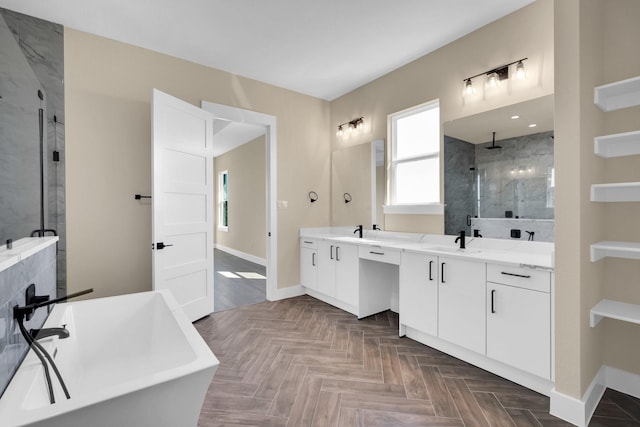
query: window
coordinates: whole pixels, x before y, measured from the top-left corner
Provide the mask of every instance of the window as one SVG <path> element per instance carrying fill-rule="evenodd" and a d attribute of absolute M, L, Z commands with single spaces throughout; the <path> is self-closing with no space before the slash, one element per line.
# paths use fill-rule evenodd
<path fill-rule="evenodd" d="M 224 171 L 219 173 L 218 188 L 218 201 L 219 205 L 218 226 L 219 229 L 227 231 L 228 229 L 228 171 Z"/>
<path fill-rule="evenodd" d="M 435 100 L 394 114 L 389 115 L 389 124 L 391 131 L 391 147 L 390 206 L 385 206 L 385 213 L 443 213 L 443 208 L 440 202 L 440 128 L 439 101 Z"/>

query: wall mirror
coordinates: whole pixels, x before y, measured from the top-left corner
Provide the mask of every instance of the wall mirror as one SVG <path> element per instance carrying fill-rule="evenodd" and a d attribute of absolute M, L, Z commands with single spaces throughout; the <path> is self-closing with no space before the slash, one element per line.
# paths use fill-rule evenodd
<path fill-rule="evenodd" d="M 0 8 L 0 77 L 0 200 L 0 246 L 4 245 L 7 239 L 17 240 L 45 230 L 47 235 L 55 233 L 60 236 L 58 259 L 58 289 L 64 291 L 65 278 L 64 237 L 64 143 L 63 26 Z"/>
<path fill-rule="evenodd" d="M 369 143 L 351 146 L 333 152 L 331 163 L 331 190 L 332 218 L 331 222 L 333 226 L 347 226 L 363 224 L 365 229 L 371 229 L 373 224 L 382 229 L 384 228 L 384 216 L 382 212 L 382 206 L 384 202 L 385 187 L 384 140 L 376 140 Z M 348 203 L 344 203 L 344 193 L 350 194 L 352 200 Z"/>
<path fill-rule="evenodd" d="M 444 168 L 445 234 L 455 234 L 464 229 L 469 235 L 479 234 L 485 237 L 553 241 L 554 195 L 555 180 L 554 161 L 553 110 L 553 94 L 535 99 L 444 123 Z"/>

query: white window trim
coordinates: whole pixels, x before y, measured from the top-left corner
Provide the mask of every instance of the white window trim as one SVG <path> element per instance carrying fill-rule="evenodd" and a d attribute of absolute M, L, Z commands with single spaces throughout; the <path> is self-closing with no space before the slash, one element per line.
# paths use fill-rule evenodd
<path fill-rule="evenodd" d="M 228 232 L 228 226 L 222 225 L 222 202 L 221 198 L 222 192 L 222 177 L 225 173 L 227 176 L 227 185 L 228 187 L 228 178 L 229 174 L 227 169 L 218 173 L 218 223 L 217 228 L 219 231 Z M 228 193 L 229 189 L 227 188 L 227 203 L 228 201 Z M 228 210 L 227 212 L 227 218 L 228 216 Z"/>
<path fill-rule="evenodd" d="M 429 153 L 417 156 L 409 157 L 394 161 L 396 146 L 395 148 L 396 130 L 393 121 L 433 108 L 434 104 L 439 107 L 439 99 L 437 99 L 394 113 L 388 115 L 388 140 L 391 142 L 389 151 L 390 155 L 389 166 L 390 175 L 387 185 L 388 192 L 387 199 L 392 203 L 388 205 L 383 205 L 383 214 L 416 214 L 443 215 L 445 205 L 441 203 L 409 204 L 399 204 L 395 203 L 395 182 L 396 164 L 409 161 L 436 158 L 440 159 L 441 154 L 442 150 L 442 135 L 440 135 L 440 150 L 436 153 Z M 442 183 L 442 164 L 440 160 L 439 172 L 441 176 L 440 187 Z M 442 199 L 442 188 L 439 188 L 439 195 Z"/>

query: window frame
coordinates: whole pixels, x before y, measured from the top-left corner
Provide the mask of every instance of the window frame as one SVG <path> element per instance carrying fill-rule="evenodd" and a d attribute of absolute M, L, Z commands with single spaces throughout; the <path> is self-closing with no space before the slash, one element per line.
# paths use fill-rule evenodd
<path fill-rule="evenodd" d="M 388 135 L 390 143 L 389 176 L 387 180 L 388 196 L 387 195 L 388 204 L 384 206 L 384 214 L 444 214 L 444 206 L 441 202 L 442 198 L 442 163 L 441 159 L 442 145 L 442 136 L 440 118 L 440 106 L 439 99 L 435 99 L 388 115 Z M 398 165 L 405 164 L 421 160 L 428 160 L 431 159 L 438 159 L 438 186 L 437 190 L 438 198 L 438 202 L 416 203 L 398 203 L 396 191 L 397 179 L 397 169 Z M 427 152 L 417 155 L 409 156 L 397 159 L 397 128 L 396 124 L 398 120 L 430 110 L 435 108 L 438 108 L 438 126 L 439 130 L 438 135 L 438 151 L 434 152 Z"/>
<path fill-rule="evenodd" d="M 227 169 L 218 173 L 218 230 L 228 232 L 228 207 L 229 185 L 229 173 Z M 225 175 L 226 177 L 226 195 L 224 189 Z M 224 218 L 226 218 L 226 224 L 223 223 Z M 226 204 L 226 217 L 225 214 L 225 202 Z"/>

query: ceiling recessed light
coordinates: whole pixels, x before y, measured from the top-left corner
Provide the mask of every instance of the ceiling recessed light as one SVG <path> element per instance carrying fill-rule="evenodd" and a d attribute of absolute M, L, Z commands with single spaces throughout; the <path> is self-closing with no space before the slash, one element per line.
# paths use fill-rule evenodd
<path fill-rule="evenodd" d="M 518 115 L 515 115 L 511 116 L 511 119 L 518 119 L 521 117 Z"/>
<path fill-rule="evenodd" d="M 529 127 L 532 128 L 536 127 L 538 125 L 534 123 L 535 124 L 530 124 Z"/>

